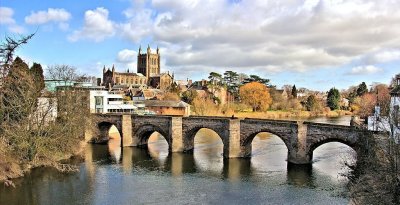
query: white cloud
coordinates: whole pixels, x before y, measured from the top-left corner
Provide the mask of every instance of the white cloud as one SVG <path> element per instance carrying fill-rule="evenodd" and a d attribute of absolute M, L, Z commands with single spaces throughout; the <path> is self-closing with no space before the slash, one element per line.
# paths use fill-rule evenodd
<path fill-rule="evenodd" d="M 64 9 L 54 8 L 49 8 L 47 9 L 49 10 L 45 11 L 32 12 L 31 15 L 25 17 L 25 23 L 30 24 L 38 25 L 39 24 L 45 24 L 51 22 L 60 23 L 64 23 L 70 20 L 71 16 L 71 14 Z"/>
<path fill-rule="evenodd" d="M 400 50 L 388 50 L 390 51 L 385 51 L 378 53 L 373 56 L 373 59 L 375 62 L 382 63 L 398 60 L 400 59 Z"/>
<path fill-rule="evenodd" d="M 130 69 L 130 71 L 135 72 L 136 72 L 137 62 L 137 52 L 133 50 L 126 49 L 122 49 L 124 50 L 119 51 L 116 58 L 117 63 L 116 65 L 116 69 L 119 70 L 123 70 Z"/>
<path fill-rule="evenodd" d="M 384 71 L 383 70 L 382 68 L 379 68 L 372 65 L 368 65 L 366 66 L 361 66 L 353 67 L 350 72 L 346 73 L 352 75 L 365 75 L 374 74 L 380 72 Z"/>
<path fill-rule="evenodd" d="M 259 0 L 243 0 L 232 3 L 228 1 L 196 0 L 181 1 L 177 0 L 154 0 L 149 4 L 134 4 L 124 12 L 127 21 L 118 24 L 118 28 L 122 36 L 136 43 L 150 40 L 152 44 L 159 44 L 163 49 L 162 54 L 168 67 L 183 68 L 193 68 L 206 67 L 220 72 L 228 68 L 233 68 L 239 71 L 252 69 L 256 72 L 274 72 L 289 71 L 306 72 L 314 69 L 329 68 L 346 65 L 380 52 L 400 47 L 400 13 L 396 11 L 400 6 L 400 1 L 384 0 L 378 2 L 367 0 L 346 1 L 340 0 L 308 0 L 304 1 L 292 0 L 271 1 Z M 382 53 L 376 57 L 383 61 L 388 61 L 399 58 L 398 53 Z M 361 69 L 371 73 L 378 69 L 372 64 Z"/>
<path fill-rule="evenodd" d="M 80 30 L 76 30 L 67 38 L 71 41 L 77 41 L 81 39 L 85 39 L 92 40 L 96 42 L 102 41 L 106 38 L 113 36 L 115 33 L 115 29 L 114 22 L 108 19 L 109 11 L 104 8 L 100 7 L 93 10 L 89 10 L 85 12 L 84 27 Z"/>
<path fill-rule="evenodd" d="M 119 51 L 117 55 L 117 61 L 120 62 L 124 63 L 131 62 L 135 62 L 137 59 L 137 52 L 133 50 L 126 49 L 122 49 L 124 50 Z"/>
<path fill-rule="evenodd" d="M 6 7 L 0 7 L 0 24 L 14 24 L 15 22 L 15 20 L 13 18 L 14 11 L 10 8 Z"/>
<path fill-rule="evenodd" d="M 17 25 L 15 19 L 13 18 L 14 12 L 14 10 L 10 8 L 6 7 L 0 7 L 0 25 L 4 25 L 7 26 L 8 30 L 11 32 L 15 33 L 20 34 L 25 32 L 25 29 L 21 26 Z"/>

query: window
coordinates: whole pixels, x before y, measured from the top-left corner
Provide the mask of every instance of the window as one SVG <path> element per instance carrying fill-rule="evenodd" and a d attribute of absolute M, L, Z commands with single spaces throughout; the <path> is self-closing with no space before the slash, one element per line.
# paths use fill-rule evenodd
<path fill-rule="evenodd" d="M 95 105 L 103 105 L 103 97 L 101 96 L 95 96 Z"/>

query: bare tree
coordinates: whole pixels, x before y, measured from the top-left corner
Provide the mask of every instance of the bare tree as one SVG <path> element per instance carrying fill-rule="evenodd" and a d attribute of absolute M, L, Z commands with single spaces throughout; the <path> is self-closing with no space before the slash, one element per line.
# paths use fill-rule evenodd
<path fill-rule="evenodd" d="M 76 80 L 79 76 L 75 67 L 69 65 L 61 64 L 59 65 L 55 65 L 49 66 L 46 75 L 46 79 L 55 80 L 59 80 L 67 82 L 68 81 Z"/>
<path fill-rule="evenodd" d="M 25 44 L 36 34 L 35 33 L 25 36 L 20 36 L 20 39 L 17 40 L 11 37 L 6 37 L 4 42 L 0 45 L 0 85 L 3 78 L 7 75 L 9 67 L 12 63 L 14 54 L 17 48 L 24 44 Z"/>

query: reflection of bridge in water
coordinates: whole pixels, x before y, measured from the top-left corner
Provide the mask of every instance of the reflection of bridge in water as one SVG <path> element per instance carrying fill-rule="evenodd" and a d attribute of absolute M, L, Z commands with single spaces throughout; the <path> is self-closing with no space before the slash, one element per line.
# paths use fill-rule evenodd
<path fill-rule="evenodd" d="M 161 116 L 146 116 L 128 115 L 108 114 L 97 115 L 99 124 L 96 129 L 100 129 L 101 138 L 108 139 L 108 131 L 114 125 L 118 130 L 122 138 L 122 146 L 135 146 L 140 147 L 147 146 L 149 137 L 155 132 L 159 133 L 165 138 L 171 153 L 190 152 L 194 149 L 194 138 L 196 134 L 200 129 L 205 128 L 212 130 L 218 134 L 223 143 L 223 156 L 226 158 L 242 158 L 251 156 L 252 142 L 255 136 L 262 132 L 266 132 L 271 133 L 279 137 L 285 144 L 288 150 L 288 162 L 296 164 L 308 164 L 312 162 L 313 151 L 321 145 L 330 142 L 341 142 L 353 148 L 357 147 L 360 143 L 359 141 L 366 132 L 349 126 L 316 123 L 297 121 L 269 120 L 261 119 L 235 119 L 220 117 L 183 117 Z M 86 137 L 87 141 L 91 139 L 91 134 L 97 130 L 87 129 Z"/>
<path fill-rule="evenodd" d="M 117 163 L 125 173 L 130 173 L 135 169 L 137 173 L 142 171 L 146 172 L 151 171 L 171 173 L 172 176 L 182 176 L 186 174 L 200 174 L 206 176 L 212 176 L 225 179 L 232 181 L 248 180 L 252 178 L 256 178 L 259 173 L 258 167 L 255 167 L 250 158 L 224 158 L 221 162 L 222 167 L 211 170 L 204 170 L 199 164 L 199 160 L 194 154 L 188 153 L 168 153 L 165 159 L 161 159 L 157 156 L 152 155 L 151 150 L 134 147 L 122 148 L 117 146 L 113 147 L 109 147 L 102 145 L 93 145 L 86 148 L 85 162 L 87 167 L 92 175 L 95 175 L 98 165 L 113 163 Z M 288 162 L 286 175 L 289 183 L 298 186 L 313 186 L 313 168 L 311 164 L 303 165 L 297 165 L 289 163 Z M 121 152 L 122 149 L 122 152 L 118 159 L 115 159 L 113 155 L 117 152 Z"/>

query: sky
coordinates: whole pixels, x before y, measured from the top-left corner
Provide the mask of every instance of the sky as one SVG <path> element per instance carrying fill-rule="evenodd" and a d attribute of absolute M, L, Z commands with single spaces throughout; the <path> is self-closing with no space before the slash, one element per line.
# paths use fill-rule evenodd
<path fill-rule="evenodd" d="M 149 44 L 153 51 L 159 46 L 161 54 L 161 72 L 174 72 L 176 79 L 206 79 L 211 71 L 222 73 L 227 70 L 256 75 L 270 79 L 272 84 L 278 87 L 289 84 L 321 91 L 326 91 L 333 87 L 344 89 L 365 81 L 369 86 L 375 82 L 388 83 L 395 74 L 400 72 L 400 0 L 274 0 L 100 0 L 70 1 L 54 0 L 0 0 L 0 38 L 3 43 L 6 36 L 17 37 L 35 32 L 34 37 L 15 53 L 31 65 L 35 61 L 45 67 L 60 64 L 75 66 L 80 73 L 102 77 L 102 68 L 114 65 L 117 71 L 136 70 L 137 53 L 140 45 L 144 51 Z"/>

